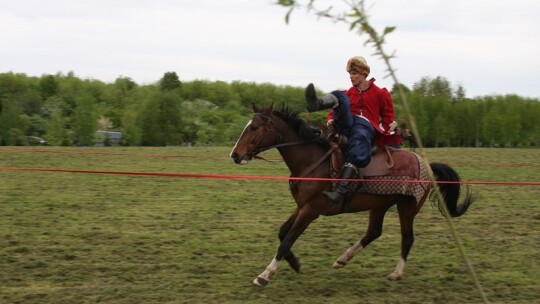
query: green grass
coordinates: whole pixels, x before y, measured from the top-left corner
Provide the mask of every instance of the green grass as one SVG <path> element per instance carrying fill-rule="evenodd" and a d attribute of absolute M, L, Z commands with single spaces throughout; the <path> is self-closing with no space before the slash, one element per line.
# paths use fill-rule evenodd
<path fill-rule="evenodd" d="M 0 303 L 367 303 L 480 303 L 481 299 L 459 254 L 444 218 L 427 203 L 415 220 L 415 241 L 402 280 L 390 283 L 385 278 L 393 269 L 399 257 L 400 246 L 399 225 L 395 208 L 386 217 L 383 236 L 372 244 L 343 269 L 334 269 L 330 266 L 340 254 L 362 236 L 366 229 L 367 213 L 360 213 L 318 218 L 292 248 L 302 263 L 301 273 L 296 273 L 284 262 L 268 286 L 262 289 L 250 283 L 269 264 L 278 246 L 277 230 L 295 208 L 286 181 L 184 178 L 50 172 L 0 171 Z M 467 254 L 490 301 L 494 303 L 538 303 L 540 296 L 540 219 L 540 186 L 474 185 L 472 189 L 479 198 L 466 215 L 453 221 Z M 70 148 L 46 147 L 46 152 L 21 152 L 13 147 L 0 147 L 0 167 L 28 167 L 94 170 L 289 176 L 289 172 L 274 150 L 263 155 L 274 162 L 255 161 L 248 166 L 236 166 L 227 158 L 231 148 Z M 428 160 L 449 163 L 468 181 L 540 181 L 540 149 L 464 149 L 427 149 Z M 95 152 L 111 154 L 74 154 L 80 152 Z M 189 157 L 160 157 L 156 155 L 183 156 Z"/>

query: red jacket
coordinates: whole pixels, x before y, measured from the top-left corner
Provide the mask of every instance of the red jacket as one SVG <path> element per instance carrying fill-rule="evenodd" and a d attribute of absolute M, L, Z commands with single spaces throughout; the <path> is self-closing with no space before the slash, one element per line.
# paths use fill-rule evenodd
<path fill-rule="evenodd" d="M 345 94 L 349 97 L 352 115 L 362 115 L 368 119 L 377 132 L 375 140 L 378 145 L 401 145 L 402 143 L 401 138 L 396 134 L 389 134 L 390 125 L 395 119 L 395 112 L 391 95 L 386 88 L 381 88 L 374 84 L 375 78 L 369 79 L 370 85 L 366 91 L 360 92 L 358 88 L 352 87 L 345 91 Z M 331 110 L 327 116 L 327 120 L 333 120 L 333 113 Z"/>

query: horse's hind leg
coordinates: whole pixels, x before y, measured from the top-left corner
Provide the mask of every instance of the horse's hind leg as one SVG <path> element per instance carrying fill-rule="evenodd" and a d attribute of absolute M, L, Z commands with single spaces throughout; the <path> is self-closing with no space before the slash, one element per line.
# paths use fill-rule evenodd
<path fill-rule="evenodd" d="M 399 280 L 403 274 L 406 261 L 411 248 L 414 242 L 413 228 L 414 218 L 417 213 L 416 206 L 416 200 L 412 198 L 403 201 L 397 204 L 397 208 L 399 215 L 401 230 L 402 239 L 401 248 L 401 256 L 394 270 L 387 278 L 393 281 Z"/>
<path fill-rule="evenodd" d="M 375 209 L 370 211 L 368 229 L 366 233 L 363 238 L 345 251 L 336 261 L 333 265 L 333 268 L 341 268 L 347 265 L 348 262 L 353 259 L 353 257 L 365 248 L 369 244 L 376 239 L 382 235 L 383 221 L 386 213 L 390 206 L 385 206 L 381 208 Z"/>

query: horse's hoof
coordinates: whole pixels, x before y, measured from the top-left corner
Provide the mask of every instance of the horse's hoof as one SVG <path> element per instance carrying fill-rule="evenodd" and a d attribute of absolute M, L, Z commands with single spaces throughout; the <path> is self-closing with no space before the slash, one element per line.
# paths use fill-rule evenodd
<path fill-rule="evenodd" d="M 346 266 L 348 264 L 340 261 L 338 259 L 333 265 L 332 267 L 335 269 L 342 268 Z"/>
<path fill-rule="evenodd" d="M 386 278 L 390 281 L 397 281 L 401 279 L 401 276 L 396 274 L 392 274 L 390 275 Z"/>
<path fill-rule="evenodd" d="M 300 272 L 300 264 L 296 257 L 295 256 L 291 254 L 291 256 L 287 257 L 286 258 L 287 262 L 289 263 L 290 267 L 298 273 Z"/>
<path fill-rule="evenodd" d="M 253 284 L 260 286 L 266 286 L 269 282 L 269 281 L 263 278 L 259 277 L 257 277 L 253 282 Z"/>

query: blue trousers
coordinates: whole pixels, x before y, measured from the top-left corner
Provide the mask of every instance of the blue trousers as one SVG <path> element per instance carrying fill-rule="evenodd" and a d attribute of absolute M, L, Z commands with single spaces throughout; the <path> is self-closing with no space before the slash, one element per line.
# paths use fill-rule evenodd
<path fill-rule="evenodd" d="M 368 120 L 356 115 L 352 115 L 350 108 L 350 98 L 341 91 L 335 91 L 331 93 L 338 98 L 339 104 L 333 110 L 334 125 L 342 135 L 348 136 L 348 146 L 345 155 L 345 161 L 354 165 L 359 168 L 364 168 L 370 162 L 371 148 L 372 143 L 375 136 L 375 129 Z"/>

